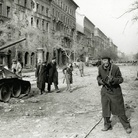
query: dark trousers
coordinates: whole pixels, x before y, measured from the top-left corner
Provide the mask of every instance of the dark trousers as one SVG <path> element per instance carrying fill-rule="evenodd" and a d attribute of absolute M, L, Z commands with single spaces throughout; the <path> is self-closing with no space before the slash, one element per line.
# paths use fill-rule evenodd
<path fill-rule="evenodd" d="M 57 83 L 54 83 L 55 90 L 59 90 Z"/>
<path fill-rule="evenodd" d="M 51 90 L 51 84 L 48 84 L 47 90 L 50 92 Z M 55 90 L 59 90 L 58 86 L 55 82 L 54 84 Z"/>
<path fill-rule="evenodd" d="M 49 93 L 51 90 L 51 84 L 48 84 L 47 89 Z"/>
<path fill-rule="evenodd" d="M 130 124 L 126 116 L 127 115 L 122 115 L 118 116 L 118 117 L 121 123 L 125 129 L 130 128 Z M 104 125 L 105 127 L 109 127 L 111 124 L 110 117 L 104 117 Z"/>

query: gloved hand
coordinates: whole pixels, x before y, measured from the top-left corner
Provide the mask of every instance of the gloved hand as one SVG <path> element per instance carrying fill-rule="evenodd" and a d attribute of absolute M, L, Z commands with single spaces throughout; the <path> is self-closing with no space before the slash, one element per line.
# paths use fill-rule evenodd
<path fill-rule="evenodd" d="M 109 78 L 108 76 L 108 82 L 109 84 L 112 83 L 114 78 L 112 77 L 114 76 L 110 76 Z"/>
<path fill-rule="evenodd" d="M 115 85 L 117 83 L 118 79 L 113 77 L 112 76 L 109 80 L 109 81 L 111 85 Z"/>
<path fill-rule="evenodd" d="M 104 85 L 104 82 L 101 80 L 98 81 L 99 86 L 102 85 Z"/>

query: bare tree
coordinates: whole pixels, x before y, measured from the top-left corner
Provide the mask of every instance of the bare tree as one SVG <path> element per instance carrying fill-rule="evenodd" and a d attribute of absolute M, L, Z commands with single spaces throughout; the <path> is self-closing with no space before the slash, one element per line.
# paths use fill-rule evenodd
<path fill-rule="evenodd" d="M 102 57 L 104 56 L 108 56 L 112 58 L 110 59 L 116 60 L 118 58 L 117 53 L 116 54 L 110 46 L 109 48 L 105 48 L 107 49 L 105 50 L 100 51 L 99 55 Z"/>
<path fill-rule="evenodd" d="M 55 49 L 60 49 L 64 52 L 62 53 L 65 54 L 69 61 L 73 60 L 71 59 L 72 53 L 73 55 L 76 51 L 77 47 L 77 45 L 75 41 L 73 37 L 72 41 L 71 39 L 69 44 L 67 44 L 64 40 L 64 34 L 61 33 L 63 32 L 57 32 L 51 36 L 49 36 L 48 41 L 49 46 L 52 47 L 53 51 Z"/>
<path fill-rule="evenodd" d="M 133 4 L 132 2 L 131 8 L 130 8 L 124 13 L 120 16 L 117 18 L 120 18 L 125 15 L 129 13 L 132 13 L 133 11 L 134 15 L 132 19 L 132 21 L 137 21 L 138 19 L 138 0 L 136 0 Z"/>

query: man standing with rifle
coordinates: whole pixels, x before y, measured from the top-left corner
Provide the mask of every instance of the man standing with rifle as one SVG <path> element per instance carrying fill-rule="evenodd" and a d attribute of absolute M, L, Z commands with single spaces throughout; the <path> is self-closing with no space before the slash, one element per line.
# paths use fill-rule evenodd
<path fill-rule="evenodd" d="M 110 57 L 103 57 L 102 60 L 102 65 L 99 66 L 98 70 L 98 74 L 97 79 L 99 86 L 102 85 L 101 94 L 102 112 L 102 113 L 104 120 L 104 127 L 102 130 L 102 131 L 106 131 L 112 129 L 111 122 L 110 120 L 111 114 L 116 115 L 117 115 L 120 121 L 127 133 L 131 133 L 132 131 L 130 124 L 125 114 L 124 101 L 122 94 L 122 91 L 120 85 L 123 81 L 123 79 L 120 70 L 118 66 L 111 63 L 111 61 Z"/>

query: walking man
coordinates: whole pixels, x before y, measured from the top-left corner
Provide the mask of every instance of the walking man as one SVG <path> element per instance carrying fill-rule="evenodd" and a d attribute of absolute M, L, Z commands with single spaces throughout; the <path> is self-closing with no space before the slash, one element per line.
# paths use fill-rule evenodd
<path fill-rule="evenodd" d="M 104 120 L 104 127 L 102 130 L 102 131 L 106 131 L 110 129 L 112 129 L 111 122 L 110 120 L 111 114 L 116 115 L 117 115 L 120 121 L 127 133 L 131 133 L 132 131 L 130 124 L 125 114 L 124 101 L 122 94 L 122 91 L 120 85 L 123 81 L 123 79 L 120 70 L 118 66 L 111 63 L 110 60 L 111 60 L 110 57 L 104 57 L 103 56 L 102 61 L 103 64 L 99 66 L 98 70 L 98 74 L 97 78 L 99 86 L 102 85 L 101 94 L 102 112 L 102 113 Z"/>
<path fill-rule="evenodd" d="M 58 85 L 58 73 L 57 69 L 56 58 L 52 58 L 52 60 L 48 65 L 49 72 L 48 75 L 48 88 L 47 88 L 49 93 L 50 91 L 51 93 L 51 87 L 53 81 L 55 89 L 55 90 L 57 93 L 61 91 L 59 90 Z"/>
<path fill-rule="evenodd" d="M 22 77 L 22 67 L 20 63 L 20 62 L 15 59 L 13 59 L 12 63 L 13 61 L 12 66 L 12 72 L 19 76 L 20 77 Z"/>
<path fill-rule="evenodd" d="M 48 73 L 47 62 L 44 62 L 38 65 L 36 70 L 35 75 L 37 79 L 37 86 L 40 90 L 40 94 L 43 94 L 45 91 L 45 84 L 48 78 Z"/>
<path fill-rule="evenodd" d="M 71 87 L 72 82 L 73 84 L 73 78 L 72 74 L 73 68 L 72 63 L 67 63 L 67 65 L 64 69 L 63 67 L 63 74 L 65 75 L 66 85 L 67 83 L 66 91 L 72 92 Z"/>
<path fill-rule="evenodd" d="M 81 59 L 78 66 L 80 72 L 80 76 L 83 77 L 84 75 L 84 64 Z"/>

